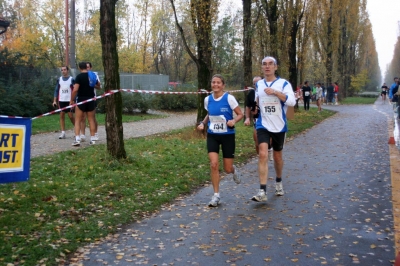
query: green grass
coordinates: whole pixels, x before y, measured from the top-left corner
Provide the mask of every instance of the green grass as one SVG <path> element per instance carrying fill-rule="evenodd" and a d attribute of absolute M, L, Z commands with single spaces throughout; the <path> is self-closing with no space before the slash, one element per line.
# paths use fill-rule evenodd
<path fill-rule="evenodd" d="M 377 98 L 375 97 L 348 97 L 339 102 L 341 103 L 340 104 L 350 105 L 348 104 L 374 104 Z"/>
<path fill-rule="evenodd" d="M 191 127 L 164 134 L 127 140 L 124 145 L 129 158 L 119 161 L 108 157 L 105 145 L 98 145 L 36 158 L 32 159 L 30 181 L 0 185 L 0 264 L 14 263 L 20 265 L 55 265 L 60 264 L 79 247 L 98 240 L 117 230 L 121 225 L 134 222 L 159 209 L 162 204 L 170 202 L 180 195 L 189 193 L 194 189 L 209 181 L 209 163 L 206 149 L 205 138 Z M 240 122 L 237 126 L 235 160 L 237 164 L 246 163 L 255 153 L 252 136 L 253 127 L 245 127 Z M 295 118 L 289 122 L 288 138 L 314 125 L 333 114 L 333 112 L 325 110 L 317 115 L 316 108 L 311 108 L 309 112 L 300 111 L 295 113 Z"/>
<path fill-rule="evenodd" d="M 48 132 L 53 132 L 60 131 L 60 114 L 54 114 L 48 116 L 37 118 L 32 121 L 32 135 L 37 134 Z M 163 117 L 162 115 L 145 114 L 139 113 L 133 114 L 123 114 L 122 119 L 123 123 L 128 122 L 132 122 Z M 105 114 L 96 113 L 96 119 L 99 125 L 105 125 Z M 67 130 L 73 128 L 73 126 L 69 119 L 67 115 L 65 115 L 65 126 Z"/>

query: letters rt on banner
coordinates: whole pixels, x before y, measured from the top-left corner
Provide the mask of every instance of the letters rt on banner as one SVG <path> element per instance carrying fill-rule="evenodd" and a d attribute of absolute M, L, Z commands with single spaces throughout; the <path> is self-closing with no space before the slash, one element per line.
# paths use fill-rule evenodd
<path fill-rule="evenodd" d="M 29 180 L 30 168 L 30 154 L 31 120 L 30 118 L 0 118 L 0 183 L 4 183 L 25 181 Z"/>

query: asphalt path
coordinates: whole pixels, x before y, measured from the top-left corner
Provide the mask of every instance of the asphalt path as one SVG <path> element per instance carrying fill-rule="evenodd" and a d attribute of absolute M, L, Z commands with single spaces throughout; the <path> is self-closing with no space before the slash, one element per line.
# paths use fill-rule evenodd
<path fill-rule="evenodd" d="M 395 252 L 388 139 L 388 125 L 393 117 L 391 106 L 378 100 L 374 105 L 322 106 L 337 111 L 335 115 L 294 138 L 285 145 L 283 153 L 285 164 L 283 174 L 284 197 L 274 196 L 274 170 L 269 161 L 268 203 L 257 203 L 249 200 L 258 190 L 257 158 L 251 159 L 247 164 L 240 166 L 243 182 L 236 186 L 230 174 L 221 181 L 221 204 L 216 208 L 208 208 L 207 204 L 213 194 L 211 185 L 201 189 L 188 196 L 180 198 L 150 217 L 129 225 L 122 226 L 117 233 L 90 245 L 80 248 L 70 264 L 100 265 L 263 265 L 393 265 Z"/>

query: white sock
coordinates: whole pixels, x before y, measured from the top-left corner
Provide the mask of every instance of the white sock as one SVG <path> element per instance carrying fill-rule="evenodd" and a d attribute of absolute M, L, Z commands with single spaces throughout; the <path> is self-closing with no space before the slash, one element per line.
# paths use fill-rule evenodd
<path fill-rule="evenodd" d="M 65 131 L 62 131 L 62 134 L 65 134 Z"/>
<path fill-rule="evenodd" d="M 75 140 L 78 141 L 80 141 L 81 140 L 79 136 L 75 136 Z"/>
<path fill-rule="evenodd" d="M 219 197 L 220 197 L 220 194 L 218 193 L 214 193 L 214 196 Z"/>

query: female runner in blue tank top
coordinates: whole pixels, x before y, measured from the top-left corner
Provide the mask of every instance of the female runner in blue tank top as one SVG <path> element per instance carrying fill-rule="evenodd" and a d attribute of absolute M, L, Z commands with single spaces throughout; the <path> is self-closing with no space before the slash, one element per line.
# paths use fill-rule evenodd
<path fill-rule="evenodd" d="M 233 173 L 233 179 L 238 185 L 241 181 L 240 174 L 235 166 L 233 165 L 235 149 L 235 124 L 241 120 L 243 116 L 242 110 L 234 97 L 225 91 L 224 93 L 225 83 L 224 79 L 221 75 L 217 74 L 212 77 L 211 85 L 213 93 L 205 98 L 204 103 L 205 108 L 208 112 L 208 114 L 200 123 L 197 130 L 203 130 L 205 123 L 208 123 L 207 138 L 207 149 L 210 162 L 211 180 L 213 186 L 214 194 L 208 205 L 210 207 L 217 207 L 220 201 L 219 186 L 220 181 L 219 168 L 219 149 L 221 145 L 223 156 L 223 162 L 225 173 Z M 234 117 L 233 112 L 235 112 L 236 117 Z"/>

